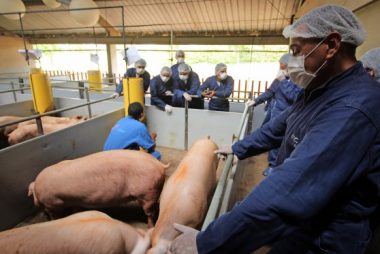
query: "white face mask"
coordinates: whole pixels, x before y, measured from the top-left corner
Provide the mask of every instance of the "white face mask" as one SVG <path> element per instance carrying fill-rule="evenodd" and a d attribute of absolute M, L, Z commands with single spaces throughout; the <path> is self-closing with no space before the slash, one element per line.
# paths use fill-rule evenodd
<path fill-rule="evenodd" d="M 222 72 L 219 76 L 220 80 L 225 80 L 227 78 L 227 74 L 225 71 L 223 74 Z"/>
<path fill-rule="evenodd" d="M 324 40 L 324 39 L 316 45 L 313 50 L 311 50 L 305 57 L 304 55 L 300 56 L 293 56 L 291 55 L 287 66 L 288 74 L 290 78 L 291 81 L 300 87 L 306 89 L 307 87 L 310 83 L 317 75 L 317 74 L 321 69 L 327 62 L 327 60 L 319 67 L 315 73 L 310 73 L 306 72 L 305 67 L 305 59 L 311 54 L 321 45 Z"/>
<path fill-rule="evenodd" d="M 179 75 L 179 77 L 182 81 L 186 81 L 187 80 L 189 76 L 187 75 Z"/>
<path fill-rule="evenodd" d="M 169 77 L 160 75 L 162 81 L 165 83 L 170 79 Z"/>
<path fill-rule="evenodd" d="M 140 75 L 144 73 L 145 71 L 145 69 L 141 68 L 136 68 L 136 73 Z"/>
<path fill-rule="evenodd" d="M 177 63 L 184 63 L 184 57 L 178 57 L 177 59 Z"/>

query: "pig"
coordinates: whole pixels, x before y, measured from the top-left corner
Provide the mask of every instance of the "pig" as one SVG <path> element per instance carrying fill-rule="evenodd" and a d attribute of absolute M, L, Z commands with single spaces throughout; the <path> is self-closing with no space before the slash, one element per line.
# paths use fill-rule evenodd
<path fill-rule="evenodd" d="M 5 124 L 9 122 L 12 122 L 20 119 L 23 117 L 13 116 L 1 116 L 0 119 L 0 125 Z M 18 125 L 16 124 L 8 126 L 1 128 L 0 129 L 0 134 L 3 135 L 7 135 L 11 132 L 16 129 Z"/>
<path fill-rule="evenodd" d="M 114 219 L 103 213 L 96 211 L 87 211 L 72 215 L 62 219 L 22 227 L 0 232 L 0 247 L 1 253 L 38 254 L 58 253 L 73 254 L 103 253 L 132 254 L 144 254 L 150 245 L 149 230 L 144 236 L 130 225 Z"/>
<path fill-rule="evenodd" d="M 45 116 L 40 118 L 43 124 L 71 124 L 76 123 L 81 121 L 86 120 L 86 118 L 82 116 L 66 117 L 59 117 Z M 36 124 L 36 120 L 32 119 L 34 120 L 30 120 L 19 123 L 17 127 L 21 127 L 26 125 L 35 124 Z"/>
<path fill-rule="evenodd" d="M 158 199 L 162 189 L 165 179 L 165 171 L 170 165 L 165 165 L 149 154 L 145 152 L 126 150 L 113 150 L 100 152 L 73 160 L 67 160 L 48 167 L 39 173 L 36 180 L 29 185 L 29 196 L 33 196 L 34 202 L 36 206 L 41 206 L 53 218 L 61 217 L 67 210 L 81 208 L 91 208 L 93 209 L 125 206 L 129 201 L 136 200 L 139 202 L 148 218 L 148 227 L 152 227 L 158 215 Z"/>
<path fill-rule="evenodd" d="M 17 144 L 27 140 L 38 136 L 38 129 L 36 123 L 35 125 L 35 120 L 33 120 L 34 123 L 27 121 L 28 124 L 21 125 L 21 122 L 15 130 L 8 134 L 8 143 L 11 145 Z M 63 129 L 80 122 L 84 120 L 82 119 L 78 119 L 74 118 L 72 119 L 66 119 L 66 120 L 59 123 L 60 121 L 55 121 L 57 122 L 51 121 L 46 121 L 42 123 L 44 134 L 47 134 Z"/>
<path fill-rule="evenodd" d="M 152 234 L 152 248 L 147 252 L 150 254 L 163 254 L 168 252 L 171 243 L 180 233 L 172 227 L 174 222 L 195 228 L 199 228 L 205 217 L 211 197 L 213 191 L 216 183 L 216 173 L 218 161 L 217 157 L 214 152 L 218 148 L 210 139 L 201 139 L 194 143 L 176 170 L 169 178 L 165 184 L 160 199 L 160 207 L 158 219 Z"/>

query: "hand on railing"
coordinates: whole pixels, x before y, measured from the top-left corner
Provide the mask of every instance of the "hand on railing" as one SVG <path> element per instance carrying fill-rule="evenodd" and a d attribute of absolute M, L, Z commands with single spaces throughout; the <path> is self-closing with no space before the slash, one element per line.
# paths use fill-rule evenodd
<path fill-rule="evenodd" d="M 164 108 L 165 112 L 170 113 L 171 113 L 173 108 L 171 108 L 173 107 L 169 105 L 165 105 L 165 110 Z"/>
<path fill-rule="evenodd" d="M 219 149 L 214 151 L 214 153 L 223 158 L 227 157 L 229 154 L 233 154 L 232 145 L 222 145 L 224 146 L 220 146 Z"/>
<path fill-rule="evenodd" d="M 191 95 L 189 95 L 186 91 L 184 94 L 183 92 L 183 97 L 184 97 L 186 101 L 191 101 L 192 99 Z"/>
<path fill-rule="evenodd" d="M 245 102 L 246 107 L 250 107 L 255 105 L 256 102 L 254 102 L 256 101 L 251 99 Z"/>
<path fill-rule="evenodd" d="M 112 98 L 118 98 L 120 96 L 119 93 L 116 92 L 114 93 L 109 97 Z"/>
<path fill-rule="evenodd" d="M 168 96 L 172 96 L 174 94 L 172 92 L 168 90 L 168 91 L 165 92 L 165 95 Z"/>

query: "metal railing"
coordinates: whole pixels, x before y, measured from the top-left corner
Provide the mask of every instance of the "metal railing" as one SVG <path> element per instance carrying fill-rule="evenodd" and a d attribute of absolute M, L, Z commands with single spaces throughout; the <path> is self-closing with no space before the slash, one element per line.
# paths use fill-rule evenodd
<path fill-rule="evenodd" d="M 91 106 L 89 105 L 113 99 L 112 97 L 109 97 L 97 100 L 91 101 L 90 100 L 87 88 L 84 88 L 86 92 L 87 98 L 87 102 L 82 104 L 72 106 L 59 109 L 51 111 L 44 113 L 34 115 L 27 117 L 21 118 L 21 119 L 6 123 L 2 124 L 0 124 L 0 128 L 6 127 L 7 126 L 12 125 L 31 120 L 36 120 L 37 127 L 39 135 L 43 135 L 43 128 L 42 124 L 41 117 L 53 115 L 66 111 L 86 106 L 88 107 L 88 110 L 89 118 L 92 118 Z"/>
<path fill-rule="evenodd" d="M 205 219 L 201 230 L 205 230 L 210 223 L 217 218 L 218 215 L 221 214 L 221 209 L 225 212 L 227 208 L 227 204 L 229 197 L 229 193 L 226 194 L 228 177 L 231 176 L 231 171 L 233 170 L 234 154 L 229 154 L 226 159 L 225 163 L 216 188 L 211 202 Z M 245 135 L 246 134 L 242 131 L 248 127 L 249 119 L 247 116 L 252 114 L 252 107 L 245 107 L 240 123 L 237 130 L 237 134 L 233 136 L 233 142 Z M 224 207 L 221 206 L 224 205 Z"/>

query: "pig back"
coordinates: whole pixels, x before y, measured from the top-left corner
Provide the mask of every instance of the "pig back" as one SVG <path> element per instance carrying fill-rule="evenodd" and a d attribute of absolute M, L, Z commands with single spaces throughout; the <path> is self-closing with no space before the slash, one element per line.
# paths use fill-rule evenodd
<path fill-rule="evenodd" d="M 46 168 L 37 176 L 35 183 L 35 193 L 38 199 L 41 203 L 50 202 L 55 202 L 54 198 L 62 198 L 73 205 L 80 205 L 84 207 L 93 208 L 100 204 L 106 204 L 119 203 L 122 201 L 129 201 L 131 197 L 138 197 L 149 190 L 157 189 L 157 185 L 162 184 L 164 177 L 164 167 L 161 162 L 145 152 L 125 150 L 113 150 L 100 152 L 69 161 L 64 161 Z"/>
<path fill-rule="evenodd" d="M 196 142 L 185 156 L 176 170 L 164 185 L 160 200 L 160 208 L 159 217 L 153 232 L 152 241 L 153 246 L 157 245 L 161 238 L 171 242 L 179 233 L 173 227 L 173 223 L 177 223 L 189 226 L 194 228 L 199 227 L 202 222 L 207 211 L 208 204 L 211 197 L 212 190 L 214 189 L 216 181 L 217 158 L 214 152 L 218 147 L 212 141 L 205 139 Z"/>
<path fill-rule="evenodd" d="M 82 254 L 89 253 L 131 253 L 138 241 L 142 238 L 134 228 L 129 225 L 113 219 L 107 215 L 103 213 L 95 211 L 88 211 L 69 216 L 65 218 L 53 221 L 31 225 L 6 231 L 0 233 L 0 249 L 5 253 L 40 253 L 38 254 L 51 253 Z"/>

